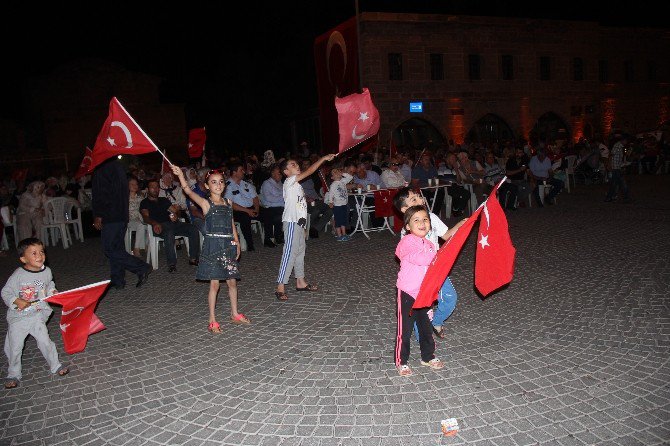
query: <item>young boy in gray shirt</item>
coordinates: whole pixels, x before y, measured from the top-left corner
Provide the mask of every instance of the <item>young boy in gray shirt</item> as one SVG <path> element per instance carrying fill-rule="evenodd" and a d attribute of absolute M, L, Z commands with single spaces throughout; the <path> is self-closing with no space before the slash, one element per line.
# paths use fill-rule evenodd
<path fill-rule="evenodd" d="M 68 368 L 60 363 L 55 345 L 50 338 L 46 327 L 46 323 L 53 311 L 47 302 L 42 299 L 56 292 L 50 268 L 44 266 L 45 258 L 44 245 L 38 238 L 28 238 L 19 242 L 18 250 L 22 266 L 16 269 L 2 289 L 1 294 L 3 301 L 8 307 L 7 313 L 8 329 L 5 341 L 4 350 L 9 362 L 7 377 L 4 384 L 5 389 L 9 389 L 17 387 L 22 377 L 22 369 L 21 358 L 26 337 L 31 334 L 35 339 L 38 347 L 49 364 L 51 373 L 63 376 L 69 372 Z"/>

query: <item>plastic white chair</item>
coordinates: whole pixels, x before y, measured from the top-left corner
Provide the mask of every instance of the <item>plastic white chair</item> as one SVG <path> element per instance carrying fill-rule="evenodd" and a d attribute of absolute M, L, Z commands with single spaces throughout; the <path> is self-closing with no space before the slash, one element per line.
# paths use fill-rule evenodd
<path fill-rule="evenodd" d="M 240 224 L 239 222 L 235 222 L 237 232 L 241 251 L 247 251 L 247 243 L 241 230 Z"/>
<path fill-rule="evenodd" d="M 65 211 L 64 215 L 65 217 L 66 231 L 68 225 L 72 225 L 74 229 L 75 238 L 79 240 L 80 242 L 84 242 L 84 238 L 81 218 L 81 214 L 82 208 L 75 202 L 71 200 L 66 200 L 64 207 Z M 72 218 L 75 214 L 74 210 L 76 210 L 77 218 Z"/>
<path fill-rule="evenodd" d="M 133 228 L 130 227 L 132 226 L 128 226 L 126 232 L 124 239 L 125 244 L 125 248 L 127 252 L 132 253 L 132 234 L 134 233 L 136 234 L 138 230 Z M 143 225 L 140 230 L 146 231 L 147 232 L 151 232 L 149 231 L 148 230 L 148 225 Z M 147 240 L 146 237 L 146 232 L 145 235 L 145 240 Z"/>
<path fill-rule="evenodd" d="M 264 228 L 262 222 L 256 219 L 252 219 L 251 222 L 251 227 L 253 231 L 260 234 L 261 238 L 263 241 L 265 240 L 264 235 Z"/>
<path fill-rule="evenodd" d="M 158 257 L 159 253 L 160 243 L 164 243 L 164 239 L 162 237 L 154 235 L 152 229 L 147 228 L 147 238 L 148 242 L 147 253 L 147 257 L 146 262 L 151 264 L 154 270 L 158 270 Z M 184 241 L 188 252 L 189 248 L 189 241 L 187 236 L 175 236 L 175 242 L 180 239 Z"/>
<path fill-rule="evenodd" d="M 47 247 L 51 243 L 54 247 L 58 242 L 62 238 L 63 248 L 66 249 L 71 245 L 70 235 L 66 228 L 65 211 L 66 203 L 68 199 L 64 197 L 55 197 L 47 200 L 45 204 L 45 216 L 41 231 L 41 237 Z M 57 235 L 56 230 L 59 232 Z"/>
<path fill-rule="evenodd" d="M 4 224 L 5 229 L 9 227 L 13 227 L 14 241 L 15 244 L 18 248 L 18 243 L 17 228 L 15 222 L 15 216 L 13 215 L 9 206 L 3 206 L 0 210 L 3 226 Z M 2 249 L 9 250 L 6 234 L 3 230 L 1 238 Z"/>

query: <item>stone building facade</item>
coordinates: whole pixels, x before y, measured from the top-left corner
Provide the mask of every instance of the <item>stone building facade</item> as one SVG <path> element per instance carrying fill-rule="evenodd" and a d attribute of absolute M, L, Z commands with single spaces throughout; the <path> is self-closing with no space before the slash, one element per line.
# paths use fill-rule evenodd
<path fill-rule="evenodd" d="M 514 138 L 551 139 L 563 130 L 570 138 L 601 136 L 606 139 L 615 129 L 633 132 L 655 129 L 670 119 L 670 30 L 633 28 L 610 28 L 591 22 L 396 13 L 367 13 L 360 14 L 361 85 L 370 89 L 381 116 L 380 143 L 384 145 L 393 137 L 397 144 L 412 144 L 412 132 L 423 133 L 423 140 L 436 133 L 445 141 L 452 138 L 457 144 L 472 139 L 496 139 L 511 133 Z M 409 102 L 423 102 L 422 113 L 410 113 Z"/>

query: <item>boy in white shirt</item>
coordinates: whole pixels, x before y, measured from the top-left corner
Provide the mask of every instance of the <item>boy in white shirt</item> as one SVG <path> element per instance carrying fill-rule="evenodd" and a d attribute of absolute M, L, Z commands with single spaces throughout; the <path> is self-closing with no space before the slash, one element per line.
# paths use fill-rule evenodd
<path fill-rule="evenodd" d="M 346 184 L 352 181 L 353 176 L 345 172 L 340 168 L 333 168 L 331 171 L 331 177 L 333 181 L 324 199 L 327 204 L 332 208 L 335 220 L 336 239 L 339 241 L 349 241 L 351 237 L 345 233 L 348 220 L 348 196 Z"/>
<path fill-rule="evenodd" d="M 438 303 L 437 308 L 434 312 L 432 322 L 434 332 L 440 338 L 444 337 L 443 323 L 451 314 L 455 307 L 457 299 L 457 294 L 455 289 L 448 276 L 438 294 Z M 438 237 L 446 241 L 452 237 L 456 232 L 465 222 L 467 218 L 460 221 L 450 229 L 433 213 L 429 211 L 431 229 L 425 238 L 439 248 Z M 404 215 L 405 211 L 410 207 L 419 205 L 426 206 L 425 200 L 421 195 L 416 193 L 411 188 L 407 187 L 399 190 L 394 198 L 394 206 Z M 401 232 L 401 237 L 405 235 L 404 228 Z"/>
<path fill-rule="evenodd" d="M 289 283 L 291 272 L 295 268 L 294 274 L 296 278 L 296 291 L 318 291 L 317 286 L 306 282 L 304 275 L 305 235 L 305 230 L 307 219 L 307 204 L 305 200 L 303 189 L 299 182 L 312 175 L 325 161 L 330 161 L 335 158 L 336 154 L 330 154 L 323 157 L 309 167 L 305 172 L 301 172 L 300 164 L 292 159 L 284 160 L 280 165 L 281 171 L 286 177 L 283 187 L 283 195 L 285 204 L 282 219 L 284 238 L 284 245 L 275 294 L 277 299 L 283 301 L 287 300 L 288 296 L 285 291 L 285 285 Z"/>

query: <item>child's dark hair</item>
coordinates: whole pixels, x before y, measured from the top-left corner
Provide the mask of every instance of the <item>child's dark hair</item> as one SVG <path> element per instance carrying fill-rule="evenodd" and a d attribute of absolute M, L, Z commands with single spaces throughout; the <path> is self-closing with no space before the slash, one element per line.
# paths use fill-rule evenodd
<path fill-rule="evenodd" d="M 31 237 L 21 240 L 18 244 L 17 249 L 19 256 L 19 257 L 23 257 L 25 252 L 30 246 L 37 245 L 44 247 L 44 244 L 40 239 L 32 237 Z"/>
<path fill-rule="evenodd" d="M 411 220 L 411 219 L 417 212 L 422 211 L 426 212 L 426 214 L 428 214 L 428 210 L 425 206 L 421 205 L 416 205 L 408 208 L 405 212 L 403 218 L 403 223 L 406 228 L 407 226 Z"/>
<path fill-rule="evenodd" d="M 404 187 L 400 189 L 399 189 L 394 198 L 393 202 L 394 206 L 398 211 L 402 212 L 401 209 L 405 204 L 405 201 L 409 196 L 411 190 L 412 189 L 408 187 Z"/>
<path fill-rule="evenodd" d="M 282 160 L 279 166 L 281 173 L 285 175 L 284 172 L 287 168 L 289 162 L 293 161 L 297 163 L 298 162 L 290 158 Z"/>

